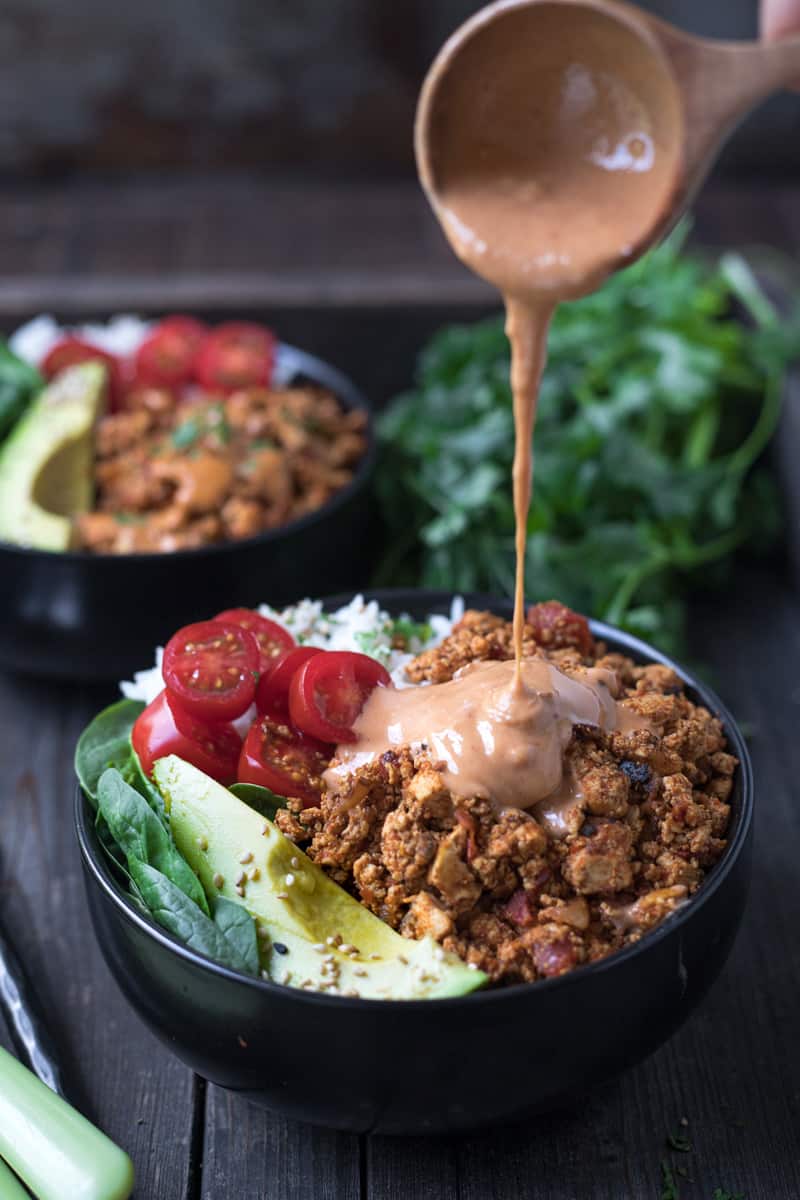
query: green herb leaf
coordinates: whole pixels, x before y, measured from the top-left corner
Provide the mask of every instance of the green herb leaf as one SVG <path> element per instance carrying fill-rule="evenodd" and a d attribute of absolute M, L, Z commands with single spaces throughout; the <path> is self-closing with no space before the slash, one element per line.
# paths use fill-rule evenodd
<path fill-rule="evenodd" d="M 193 416 L 188 418 L 175 428 L 170 437 L 173 446 L 179 450 L 185 450 L 192 446 L 199 438 L 202 434 L 203 430 L 196 417 Z"/>
<path fill-rule="evenodd" d="M 286 807 L 286 798 L 279 796 L 266 787 L 250 783 L 236 783 L 231 786 L 229 790 L 245 803 L 269 820 L 273 820 L 278 809 Z"/>
<path fill-rule="evenodd" d="M 44 382 L 39 372 L 28 363 L 14 355 L 5 343 L 0 342 L 0 441 L 9 432 L 23 414 L 30 402 L 43 386 Z"/>
<path fill-rule="evenodd" d="M 241 969 L 252 975 L 258 975 L 260 968 L 259 953 L 255 921 L 245 907 L 224 896 L 218 896 L 213 902 L 213 921 L 238 956 L 242 965 Z"/>
<path fill-rule="evenodd" d="M 74 763 L 77 776 L 83 791 L 96 808 L 97 804 L 97 791 L 100 778 L 108 767 L 115 767 L 127 775 L 131 771 L 133 754 L 130 742 L 131 730 L 136 719 L 145 707 L 142 702 L 124 699 L 105 709 L 93 719 L 83 732 L 77 744 Z"/>
<path fill-rule="evenodd" d="M 251 953 L 243 954 L 238 935 L 231 941 L 222 927 L 210 919 L 181 889 L 159 870 L 135 858 L 129 858 L 128 865 L 131 876 L 153 918 L 186 945 L 223 965 L 248 974 L 255 974 Z M 249 919 L 254 930 L 253 920 Z"/>
<path fill-rule="evenodd" d="M 575 608 L 644 635 L 669 650 L 681 650 L 688 592 L 699 578 L 706 586 L 723 585 L 733 556 L 742 546 L 763 553 L 782 527 L 776 484 L 761 458 L 779 420 L 785 368 L 790 357 L 800 351 L 800 317 L 781 322 L 743 258 L 727 254 L 717 268 L 683 252 L 685 225 L 642 260 L 610 279 L 598 293 L 559 308 L 552 324 L 548 362 L 540 394 L 534 460 L 534 498 L 528 525 L 527 576 L 530 600 L 557 598 Z M 380 503 L 389 532 L 387 556 L 375 583 L 511 593 L 513 577 L 513 510 L 510 479 L 513 445 L 508 346 L 500 318 L 441 330 L 419 356 L 416 390 L 398 398 L 378 422 L 383 464 L 376 477 Z"/>
<path fill-rule="evenodd" d="M 154 867 L 167 877 L 208 916 L 209 910 L 202 885 L 176 847 L 168 830 L 139 792 L 127 784 L 118 770 L 111 768 L 102 773 L 98 786 L 98 807 L 115 842 L 122 850 L 129 864 L 132 858 Z"/>

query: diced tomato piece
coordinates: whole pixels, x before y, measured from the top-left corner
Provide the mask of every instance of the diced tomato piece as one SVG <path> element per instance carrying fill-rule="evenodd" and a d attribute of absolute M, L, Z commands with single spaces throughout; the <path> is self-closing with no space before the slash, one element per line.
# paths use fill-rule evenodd
<path fill-rule="evenodd" d="M 368 697 L 377 686 L 391 686 L 391 679 L 385 668 L 374 659 L 364 654 L 342 651 L 331 651 L 311 658 L 299 668 L 291 682 L 289 696 L 289 711 L 293 722 L 303 732 L 327 742 L 337 743 L 356 741 L 356 736 L 353 727 Z"/>
<path fill-rule="evenodd" d="M 526 619 L 536 641 L 542 646 L 548 648 L 562 648 L 575 647 L 584 657 L 592 651 L 594 643 L 587 618 L 554 600 L 532 605 L 527 612 Z"/>
<path fill-rule="evenodd" d="M 295 647 L 295 641 L 291 633 L 278 623 L 269 619 L 250 609 L 244 608 L 225 610 L 215 617 L 215 621 L 233 624 L 245 629 L 253 635 L 259 647 L 260 657 L 260 669 L 262 673 L 271 668 L 279 656 Z"/>
<path fill-rule="evenodd" d="M 192 380 L 197 353 L 208 333 L 208 327 L 194 318 L 181 315 L 172 315 L 161 320 L 151 331 L 139 347 L 135 356 L 135 376 L 137 382 L 156 386 L 177 387 Z"/>
<path fill-rule="evenodd" d="M 132 745 L 148 778 L 157 759 L 172 754 L 176 755 L 225 785 L 235 782 L 242 740 L 232 725 L 225 723 L 214 724 L 201 721 L 188 714 L 170 700 L 166 689 L 137 717 L 132 732 Z"/>
<path fill-rule="evenodd" d="M 162 673 L 171 699 L 187 712 L 204 721 L 227 721 L 242 715 L 253 702 L 260 661 L 259 647 L 253 635 L 244 628 L 228 622 L 206 621 L 184 627 L 169 640 L 163 654 Z"/>
<path fill-rule="evenodd" d="M 322 777 L 332 756 L 333 748 L 305 735 L 278 716 L 262 715 L 251 726 L 241 751 L 238 768 L 238 780 L 267 787 L 278 795 L 300 799 L 306 808 L 318 804 L 324 789 Z"/>
<path fill-rule="evenodd" d="M 82 339 L 70 335 L 63 338 L 53 346 L 41 363 L 41 371 L 48 381 L 68 367 L 86 362 L 100 362 L 108 369 L 108 397 L 110 410 L 115 411 L 121 406 L 124 384 L 123 366 L 118 358 Z"/>
<path fill-rule="evenodd" d="M 206 388 L 226 392 L 249 386 L 267 386 L 271 380 L 277 344 L 274 334 L 265 326 L 247 322 L 226 322 L 216 327 L 207 337 L 198 351 L 195 367 L 197 381 Z"/>

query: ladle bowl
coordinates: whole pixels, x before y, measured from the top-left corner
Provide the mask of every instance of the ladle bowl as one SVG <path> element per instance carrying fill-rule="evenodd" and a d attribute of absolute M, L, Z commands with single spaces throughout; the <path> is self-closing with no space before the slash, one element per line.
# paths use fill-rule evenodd
<path fill-rule="evenodd" d="M 632 6 L 605 0 L 501 0 L 477 13 L 452 35 L 435 59 L 421 91 L 414 134 L 418 167 L 425 191 L 456 252 L 471 268 L 509 294 L 551 293 L 554 299 L 568 299 L 595 289 L 607 274 L 639 256 L 678 219 L 728 133 L 748 110 L 778 87 L 800 77 L 800 37 L 771 45 L 716 42 L 690 36 Z"/>

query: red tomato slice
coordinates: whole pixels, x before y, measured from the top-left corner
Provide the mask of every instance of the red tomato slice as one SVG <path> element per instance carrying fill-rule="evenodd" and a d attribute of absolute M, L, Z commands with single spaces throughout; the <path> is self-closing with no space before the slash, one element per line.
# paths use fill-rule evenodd
<path fill-rule="evenodd" d="M 270 381 L 275 358 L 276 342 L 274 334 L 264 326 L 246 322 L 226 322 L 215 328 L 207 337 L 198 352 L 195 367 L 196 380 L 203 386 L 211 390 L 232 391 L 242 387 L 267 385 Z"/>
<path fill-rule="evenodd" d="M 227 721 L 242 715 L 253 701 L 260 660 L 258 644 L 252 634 L 231 622 L 206 621 L 183 627 L 168 642 L 164 652 L 162 671 L 166 686 L 172 700 L 190 714 L 206 721 Z"/>
<path fill-rule="evenodd" d="M 270 669 L 278 657 L 295 646 L 295 639 L 284 627 L 252 610 L 245 608 L 240 608 L 223 611 L 215 617 L 215 621 L 233 624 L 247 630 L 254 636 L 260 650 L 260 672 Z"/>
<path fill-rule="evenodd" d="M 586 617 L 553 600 L 532 605 L 527 611 L 526 622 L 531 627 L 535 639 L 540 645 L 551 648 L 575 647 L 584 656 L 591 652 L 594 642 L 588 621 Z"/>
<path fill-rule="evenodd" d="M 41 370 L 46 379 L 51 379 L 67 367 L 86 362 L 97 361 L 106 366 L 108 373 L 109 408 L 113 411 L 119 408 L 122 400 L 123 388 L 123 373 L 121 361 L 113 355 L 77 337 L 66 336 L 54 345 L 41 363 Z"/>
<path fill-rule="evenodd" d="M 297 646 L 288 650 L 272 661 L 271 667 L 262 675 L 256 690 L 255 702 L 260 713 L 282 714 L 288 718 L 289 708 L 289 691 L 292 679 L 299 668 L 311 658 L 323 652 L 320 648 L 308 646 Z"/>
<path fill-rule="evenodd" d="M 352 728 L 366 700 L 376 686 L 391 686 L 391 679 L 384 667 L 374 659 L 364 654 L 342 651 L 324 653 L 309 660 L 296 672 L 290 686 L 289 709 L 292 721 L 303 732 L 327 742 L 351 742 L 357 740 Z"/>
<path fill-rule="evenodd" d="M 177 387 L 192 380 L 195 360 L 199 349 L 208 334 L 207 326 L 192 317 L 174 314 L 160 321 L 141 344 L 135 355 L 135 369 L 137 382 L 158 386 Z"/>
<path fill-rule="evenodd" d="M 202 722 L 184 712 L 179 706 L 170 700 L 165 689 L 137 718 L 132 731 L 132 744 L 145 774 L 149 777 L 156 760 L 170 754 L 175 754 L 225 785 L 235 781 L 242 740 L 232 725 L 225 723 L 211 724 Z"/>
<path fill-rule="evenodd" d="M 238 781 L 262 785 L 282 796 L 300 798 L 306 808 L 318 804 L 324 789 L 322 776 L 332 756 L 333 748 L 306 736 L 289 724 L 274 716 L 262 715 L 251 726 L 241 751 L 238 768 Z"/>

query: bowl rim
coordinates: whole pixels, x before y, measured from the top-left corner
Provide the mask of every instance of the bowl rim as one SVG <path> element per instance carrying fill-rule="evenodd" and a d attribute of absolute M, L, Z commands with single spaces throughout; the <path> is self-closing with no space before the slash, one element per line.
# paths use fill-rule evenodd
<path fill-rule="evenodd" d="M 334 996 L 325 993 L 288 987 L 269 980 L 252 977 L 222 965 L 185 945 L 150 918 L 137 910 L 94 845 L 96 841 L 90 817 L 92 810 L 79 785 L 75 789 L 74 825 L 82 860 L 95 884 L 127 922 L 190 965 L 220 976 L 231 983 L 258 989 L 265 996 L 276 995 L 312 1005 L 377 1010 L 423 1006 L 437 1012 L 468 1004 L 509 1003 L 524 994 L 574 987 L 589 976 L 603 974 L 658 945 L 697 914 L 724 883 L 748 841 L 753 821 L 754 803 L 754 783 L 752 765 L 746 742 L 733 716 L 714 691 L 669 657 L 634 635 L 592 618 L 589 622 L 594 636 L 636 657 L 671 667 L 722 723 L 730 749 L 739 760 L 741 803 L 733 817 L 736 825 L 721 858 L 715 863 L 693 897 L 638 941 L 591 963 L 583 963 L 561 976 L 489 989 L 480 989 L 464 995 L 435 998 L 392 999 Z M 367 601 L 373 599 L 390 612 L 412 594 L 425 597 L 431 611 L 452 602 L 460 593 L 439 589 L 395 589 L 371 589 L 361 593 Z M 510 601 L 483 593 L 463 593 L 465 606 L 508 610 Z M 327 607 L 352 599 L 348 592 L 322 599 Z"/>
<path fill-rule="evenodd" d="M 161 563 L 207 555 L 219 556 L 232 553 L 241 548 L 253 548 L 282 540 L 314 525 L 335 513 L 356 493 L 368 483 L 377 459 L 377 443 L 374 411 L 366 396 L 349 376 L 322 358 L 280 341 L 279 346 L 297 375 L 304 374 L 315 384 L 327 387 L 348 411 L 360 410 L 366 414 L 367 421 L 365 431 L 367 446 L 350 481 L 320 507 L 281 526 L 247 537 L 172 551 L 153 551 L 118 554 L 96 554 L 86 551 L 51 551 L 0 541 L 0 555 L 6 554 L 34 560 L 58 563 Z"/>

